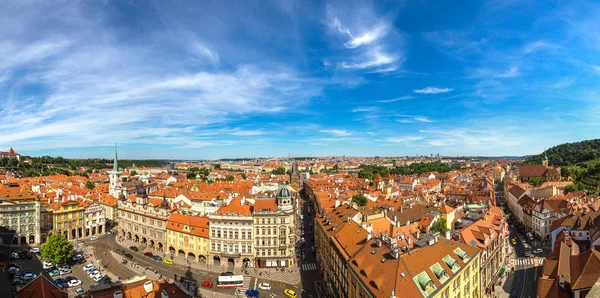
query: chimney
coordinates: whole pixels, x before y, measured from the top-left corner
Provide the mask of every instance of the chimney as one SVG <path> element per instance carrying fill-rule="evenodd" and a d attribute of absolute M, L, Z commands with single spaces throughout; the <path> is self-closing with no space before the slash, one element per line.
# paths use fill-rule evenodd
<path fill-rule="evenodd" d="M 561 275 L 559 277 L 559 286 L 564 289 L 565 288 L 565 284 L 564 277 L 565 276 Z"/>
<path fill-rule="evenodd" d="M 392 248 L 394 249 L 390 250 L 390 254 L 393 259 L 398 259 L 399 255 L 399 249 L 397 248 Z"/>
<path fill-rule="evenodd" d="M 336 199 L 335 202 L 335 208 L 339 207 L 340 205 L 340 203 L 338 199 Z"/>
<path fill-rule="evenodd" d="M 149 281 L 145 282 L 143 286 L 145 291 L 147 292 L 145 293 L 152 293 L 154 290 L 154 285 L 152 281 Z"/>

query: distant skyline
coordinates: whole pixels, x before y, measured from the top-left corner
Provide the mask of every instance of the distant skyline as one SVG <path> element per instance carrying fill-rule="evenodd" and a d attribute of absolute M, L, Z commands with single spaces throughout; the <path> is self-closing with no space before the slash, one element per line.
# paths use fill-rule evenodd
<path fill-rule="evenodd" d="M 436 154 L 466 156 L 518 156 L 536 154 L 555 145 L 600 137 L 600 18 L 600 4 L 592 2 L 542 1 L 400 1 L 396 2 L 340 1 L 27 1 L 0 1 L 0 152 L 12 147 L 22 155 L 111 158 L 115 141 L 123 159 L 211 159 L 245 157 L 292 156 L 408 156 Z"/>

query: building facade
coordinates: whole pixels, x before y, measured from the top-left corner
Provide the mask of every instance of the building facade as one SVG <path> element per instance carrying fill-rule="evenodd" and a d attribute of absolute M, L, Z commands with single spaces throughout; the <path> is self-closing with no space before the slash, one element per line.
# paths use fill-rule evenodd
<path fill-rule="evenodd" d="M 80 205 L 80 202 L 75 200 L 65 200 L 59 201 L 52 202 L 47 209 L 52 213 L 53 221 L 53 230 L 48 234 L 60 233 L 64 234 L 68 240 L 82 239 L 85 236 L 84 231 L 85 226 L 84 223 L 84 207 Z"/>
<path fill-rule="evenodd" d="M 84 212 L 85 233 L 85 237 L 88 237 L 96 235 L 105 233 L 106 227 L 106 212 L 99 203 L 91 201 L 87 201 L 83 204 L 86 205 Z"/>
<path fill-rule="evenodd" d="M 254 221 L 255 239 L 255 267 L 261 268 L 288 267 L 295 264 L 294 248 L 296 241 L 296 217 L 294 211 L 294 199 L 290 190 L 285 185 L 277 191 L 276 198 L 259 198 L 255 200 L 253 216 Z"/>
<path fill-rule="evenodd" d="M 177 213 L 173 213 L 169 218 L 167 226 L 167 241 L 170 251 L 176 251 L 178 256 L 185 256 L 189 261 L 205 263 L 209 258 L 209 254 L 210 244 L 208 218 Z"/>
<path fill-rule="evenodd" d="M 15 232 L 12 243 L 13 245 L 26 244 L 32 244 L 37 245 L 41 243 L 40 222 L 40 200 L 35 194 L 19 192 L 17 196 L 15 192 L 6 191 L 8 192 L 0 192 L 0 223 L 6 228 Z M 19 187 L 9 185 L 5 187 Z"/>
<path fill-rule="evenodd" d="M 122 194 L 118 202 L 119 234 L 127 239 L 131 240 L 138 244 L 145 245 L 159 251 L 166 251 L 166 232 L 167 222 L 171 211 L 169 205 L 165 199 L 148 199 L 148 195 L 143 187 L 139 187 L 136 196 L 130 196 L 127 198 Z"/>
<path fill-rule="evenodd" d="M 242 197 L 240 196 L 230 199 L 228 203 L 224 204 L 213 214 L 209 215 L 210 239 L 210 254 L 213 258 L 208 261 L 211 264 L 233 267 L 252 267 L 254 263 L 253 230 L 253 218 L 250 206 Z"/>

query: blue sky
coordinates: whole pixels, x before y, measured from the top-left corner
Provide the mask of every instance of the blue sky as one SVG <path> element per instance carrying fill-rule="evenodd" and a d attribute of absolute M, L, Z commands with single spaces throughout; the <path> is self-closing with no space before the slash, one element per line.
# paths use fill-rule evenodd
<path fill-rule="evenodd" d="M 538 153 L 551 145 L 600 137 L 600 5 L 581 1 L 450 1 L 313 2 L 280 1 L 1 1 L 0 13 L 0 151 L 11 147 L 23 154 L 74 157 L 110 157 L 113 143 L 119 143 L 122 158 L 174 158 L 207 159 L 230 157 L 333 155 L 409 155 L 438 153 L 448 155 L 520 155 Z"/>

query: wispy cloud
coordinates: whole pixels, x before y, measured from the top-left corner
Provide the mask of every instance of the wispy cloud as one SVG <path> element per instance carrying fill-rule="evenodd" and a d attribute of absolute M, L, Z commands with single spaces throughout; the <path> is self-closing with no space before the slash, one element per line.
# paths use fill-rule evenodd
<path fill-rule="evenodd" d="M 519 69 L 517 66 L 513 66 L 504 72 L 500 73 L 495 76 L 498 78 L 510 78 L 518 76 L 520 73 L 519 74 Z"/>
<path fill-rule="evenodd" d="M 379 109 L 376 107 L 358 107 L 353 109 L 350 111 L 354 113 L 365 112 L 371 112 L 376 111 Z"/>
<path fill-rule="evenodd" d="M 407 143 L 421 140 L 425 137 L 413 136 L 405 136 L 403 137 L 391 137 L 385 138 L 385 141 L 391 143 Z"/>
<path fill-rule="evenodd" d="M 430 86 L 431 87 L 426 87 L 422 89 L 418 89 L 412 91 L 415 93 L 424 94 L 437 94 L 450 92 L 454 90 L 455 89 L 449 88 L 442 88 Z"/>
<path fill-rule="evenodd" d="M 544 41 L 536 41 L 525 44 L 522 49 L 522 52 L 526 54 L 530 54 L 541 50 L 558 48 L 558 46 L 552 43 Z"/>
<path fill-rule="evenodd" d="M 565 77 L 554 83 L 550 86 L 550 88 L 555 89 L 561 89 L 569 87 L 575 83 L 576 81 L 576 79 L 572 77 Z"/>
<path fill-rule="evenodd" d="M 411 99 L 415 98 L 414 97 L 410 95 L 406 95 L 404 96 L 403 96 L 391 99 L 383 100 L 379 100 L 376 102 L 385 103 L 389 103 L 399 101 Z"/>
<path fill-rule="evenodd" d="M 345 130 L 335 129 L 326 129 L 324 130 L 320 130 L 321 133 L 324 133 L 334 135 L 340 137 L 349 136 L 353 134 Z"/>
<path fill-rule="evenodd" d="M 355 48 L 363 45 L 367 45 L 372 43 L 385 36 L 388 32 L 388 26 L 384 24 L 378 25 L 371 29 L 366 31 L 359 34 L 359 36 L 355 36 L 351 33 L 350 29 L 343 26 L 336 16 L 332 24 L 338 28 L 339 33 L 346 34 L 350 38 L 344 45 L 345 47 L 350 48 Z"/>
<path fill-rule="evenodd" d="M 397 122 L 402 123 L 431 123 L 435 122 L 427 117 L 421 116 L 408 116 L 404 115 L 403 118 L 397 120 Z"/>
<path fill-rule="evenodd" d="M 363 60 L 358 62 L 349 62 L 345 61 L 340 64 L 342 68 L 357 69 L 365 69 L 370 68 L 377 67 L 390 64 L 395 62 L 398 60 L 398 56 L 390 55 L 382 51 L 378 48 L 370 52 L 365 55 L 365 57 L 362 57 Z"/>

